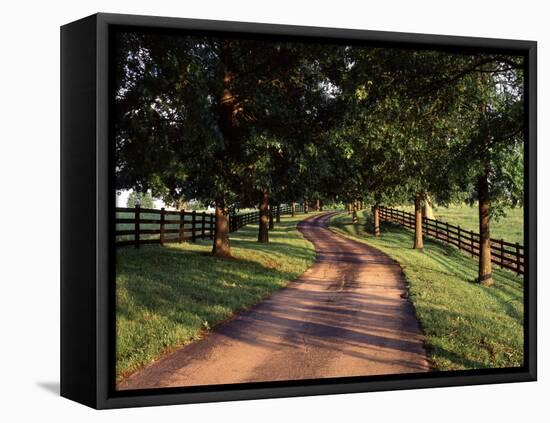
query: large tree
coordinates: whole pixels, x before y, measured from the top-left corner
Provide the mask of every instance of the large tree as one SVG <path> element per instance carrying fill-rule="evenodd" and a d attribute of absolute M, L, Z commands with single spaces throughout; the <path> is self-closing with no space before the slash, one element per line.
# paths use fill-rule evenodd
<path fill-rule="evenodd" d="M 151 189 L 167 201 L 177 201 L 182 198 L 195 199 L 214 205 L 216 210 L 216 224 L 213 253 L 218 256 L 230 256 L 228 218 L 229 208 L 236 204 L 249 206 L 261 204 L 259 241 L 267 242 L 267 206 L 271 193 L 276 191 L 281 167 L 289 170 L 281 179 L 288 184 L 298 183 L 293 177 L 303 174 L 301 167 L 309 146 L 317 148 L 318 134 L 334 114 L 326 111 L 335 101 L 329 88 L 330 73 L 338 56 L 329 49 L 298 43 L 258 41 L 243 39 L 221 39 L 212 37 L 160 35 L 144 33 L 121 33 L 117 39 L 116 117 L 115 132 L 117 155 L 117 185 L 121 188 Z"/>
<path fill-rule="evenodd" d="M 469 67 L 457 74 L 463 88 L 461 113 L 457 120 L 456 129 L 452 145 L 453 155 L 448 164 L 449 179 L 456 184 L 459 196 L 471 203 L 477 202 L 479 209 L 479 225 L 480 241 L 478 282 L 488 286 L 493 285 L 491 258 L 490 223 L 492 218 L 503 216 L 505 207 L 514 207 L 523 204 L 523 196 L 524 108 L 522 59 L 505 56 L 484 55 L 472 59 Z"/>
<path fill-rule="evenodd" d="M 498 55 L 465 55 L 446 52 L 387 49 L 368 49 L 353 47 L 348 50 L 349 64 L 345 90 L 348 114 L 336 138 L 345 154 L 348 177 L 344 179 L 343 188 L 353 196 L 366 189 L 375 205 L 375 234 L 379 233 L 377 206 L 379 202 L 399 204 L 412 198 L 415 202 L 416 215 L 415 248 L 422 248 L 422 206 L 429 199 L 448 205 L 452 201 L 479 200 L 481 237 L 479 281 L 491 285 L 489 216 L 499 216 L 504 205 L 513 206 L 522 203 L 523 147 L 523 110 L 521 58 Z"/>

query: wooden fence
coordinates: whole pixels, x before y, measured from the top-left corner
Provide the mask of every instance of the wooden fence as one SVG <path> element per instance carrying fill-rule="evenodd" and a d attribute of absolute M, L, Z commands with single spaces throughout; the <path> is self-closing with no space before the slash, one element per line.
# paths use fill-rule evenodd
<path fill-rule="evenodd" d="M 116 208 L 116 216 L 115 220 L 116 228 L 116 246 L 133 245 L 137 247 L 142 244 L 162 244 L 174 242 L 193 241 L 198 239 L 213 238 L 215 218 L 213 213 L 190 211 L 173 211 L 162 209 L 150 209 L 142 208 L 138 205 L 134 208 Z"/>
<path fill-rule="evenodd" d="M 181 210 L 177 211 L 142 208 L 138 205 L 134 208 L 116 208 L 115 228 L 116 246 L 123 246 L 133 245 L 137 248 L 143 244 L 160 244 L 189 241 L 194 242 L 198 239 L 213 239 L 215 228 L 215 215 L 211 213 Z M 229 219 L 230 232 L 237 231 L 245 225 L 259 223 L 259 211 L 241 214 L 230 214 Z M 280 206 L 279 211 L 280 215 L 286 215 L 291 214 L 291 206 L 285 204 Z M 296 203 L 296 212 L 303 212 L 303 204 Z M 274 216 L 278 209 L 274 207 L 270 211 Z"/>
<path fill-rule="evenodd" d="M 478 233 L 444 222 L 434 219 L 430 219 L 423 217 L 423 233 L 428 236 L 438 239 L 453 245 L 475 257 L 479 257 L 479 248 L 480 238 Z M 513 271 L 519 274 L 524 274 L 524 247 L 518 243 L 510 243 L 503 240 L 490 239 L 492 262 L 502 267 Z M 415 229 L 415 217 L 413 213 L 380 206 L 380 219 L 390 222 L 396 223 L 411 229 Z"/>
<path fill-rule="evenodd" d="M 236 231 L 246 225 L 259 223 L 259 211 L 249 212 L 250 213 L 238 214 L 230 215 L 230 223 L 229 221 L 230 232 Z M 279 206 L 279 215 L 291 215 L 291 206 L 288 204 L 283 204 Z M 296 203 L 296 213 L 301 213 L 304 211 L 304 207 L 302 203 Z M 275 219 L 277 211 L 277 208 L 277 206 L 270 207 L 270 213 Z"/>

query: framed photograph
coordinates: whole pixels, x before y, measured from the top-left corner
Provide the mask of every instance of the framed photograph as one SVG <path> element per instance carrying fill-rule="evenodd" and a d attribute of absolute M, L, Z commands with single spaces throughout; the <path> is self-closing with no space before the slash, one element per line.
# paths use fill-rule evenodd
<path fill-rule="evenodd" d="M 108 14 L 97 14 L 61 27 L 61 395 L 92 407 L 105 408 L 451 386 L 536 380 L 536 42 Z"/>

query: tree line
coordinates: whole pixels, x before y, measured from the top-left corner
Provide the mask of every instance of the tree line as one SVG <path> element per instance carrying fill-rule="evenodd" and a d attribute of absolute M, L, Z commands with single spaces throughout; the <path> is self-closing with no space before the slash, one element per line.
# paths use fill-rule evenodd
<path fill-rule="evenodd" d="M 269 208 L 282 203 L 336 201 L 357 205 L 357 200 L 374 206 L 374 235 L 379 235 L 378 205 L 398 205 L 414 200 L 417 223 L 413 248 L 422 248 L 422 208 L 432 203 L 446 205 L 455 202 L 479 203 L 480 247 L 479 282 L 492 285 L 490 247 L 490 220 L 502 214 L 505 207 L 523 205 L 524 104 L 523 57 L 495 52 L 458 52 L 438 50 L 338 44 L 311 40 L 232 38 L 199 35 L 119 31 L 114 36 L 113 132 L 116 151 L 116 188 L 149 191 L 173 205 L 192 198 L 215 207 L 216 220 L 213 254 L 222 257 L 230 256 L 228 214 L 236 207 L 259 207 L 260 216 L 258 242 L 268 242 Z"/>

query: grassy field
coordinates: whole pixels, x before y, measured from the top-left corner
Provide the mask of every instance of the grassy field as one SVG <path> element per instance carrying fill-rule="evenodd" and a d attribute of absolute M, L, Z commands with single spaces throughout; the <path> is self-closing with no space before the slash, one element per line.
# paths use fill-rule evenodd
<path fill-rule="evenodd" d="M 137 370 L 166 352 L 200 338 L 204 332 L 232 316 L 235 311 L 244 309 L 260 301 L 304 272 L 313 261 L 315 255 L 313 245 L 304 239 L 296 228 L 296 223 L 307 215 L 299 215 L 294 218 L 282 217 L 281 222 L 269 233 L 270 244 L 257 244 L 257 225 L 249 225 L 231 235 L 231 246 L 234 259 L 220 259 L 209 256 L 211 241 L 177 244 L 165 246 L 144 246 L 139 249 L 121 247 L 117 251 L 116 301 L 116 331 L 117 335 L 116 356 L 117 380 Z"/>
<path fill-rule="evenodd" d="M 503 239 L 508 242 L 524 244 L 523 217 L 524 208 L 510 208 L 506 210 L 506 216 L 501 217 L 497 220 L 493 219 L 491 223 L 491 238 L 498 239 Z M 460 226 L 465 229 L 473 230 L 475 233 L 479 232 L 478 210 L 478 205 L 472 207 L 464 204 L 462 205 L 450 205 L 449 207 L 437 206 L 433 208 L 434 214 L 436 219 Z M 414 206 L 403 206 L 395 208 L 410 212 L 414 212 Z"/>
<path fill-rule="evenodd" d="M 381 224 L 382 237 L 376 238 L 370 235 L 371 219 L 370 212 L 359 212 L 359 222 L 354 225 L 347 214 L 341 214 L 332 219 L 331 228 L 336 232 L 378 248 L 400 263 L 410 287 L 410 297 L 426 337 L 430 362 L 434 370 L 452 370 L 512 367 L 522 366 L 523 360 L 523 279 L 507 271 L 493 267 L 495 286 L 486 289 L 473 282 L 477 274 L 477 262 L 451 246 L 426 238 L 423 252 L 411 248 L 413 243 L 412 232 L 399 226 L 386 223 Z"/>

